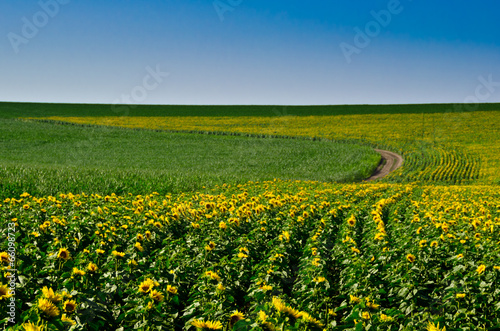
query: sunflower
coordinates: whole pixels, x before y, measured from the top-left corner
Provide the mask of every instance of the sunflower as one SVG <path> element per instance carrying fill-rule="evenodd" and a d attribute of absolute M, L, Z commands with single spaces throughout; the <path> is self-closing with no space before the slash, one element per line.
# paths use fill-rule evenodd
<path fill-rule="evenodd" d="M 484 265 L 480 265 L 477 269 L 477 273 L 479 274 L 483 273 L 486 268 L 486 266 Z"/>
<path fill-rule="evenodd" d="M 390 322 L 394 320 L 392 317 L 384 314 L 381 314 L 380 316 L 380 320 L 383 322 Z"/>
<path fill-rule="evenodd" d="M 205 250 L 210 251 L 212 251 L 216 246 L 217 245 L 213 242 L 211 240 L 207 246 L 205 246 Z"/>
<path fill-rule="evenodd" d="M 302 315 L 300 311 L 286 305 L 281 299 L 277 297 L 273 297 L 272 302 L 272 303 L 277 311 L 285 314 L 289 316 L 289 318 L 293 320 L 298 318 Z"/>
<path fill-rule="evenodd" d="M 301 312 L 300 314 L 301 319 L 306 323 L 310 325 L 314 328 L 318 329 L 322 329 L 324 326 L 320 321 L 314 318 L 306 312 Z"/>
<path fill-rule="evenodd" d="M 44 298 L 40 298 L 38 301 L 38 308 L 49 317 L 54 317 L 59 315 L 60 313 L 59 309 L 49 300 Z"/>
<path fill-rule="evenodd" d="M 408 254 L 406 257 L 407 260 L 411 263 L 415 262 L 416 258 L 413 254 Z"/>
<path fill-rule="evenodd" d="M 61 320 L 63 323 L 67 323 L 71 325 L 76 325 L 76 321 L 75 321 L 69 317 L 68 318 L 66 314 L 62 314 L 61 319 Z"/>
<path fill-rule="evenodd" d="M 74 312 L 77 306 L 77 304 L 75 300 L 66 300 L 63 304 L 63 308 L 65 312 L 70 313 Z"/>
<path fill-rule="evenodd" d="M 212 271 L 207 271 L 206 273 L 205 271 L 205 276 L 208 277 L 209 277 L 213 280 L 216 280 L 220 282 L 221 279 L 219 275 L 216 273 Z"/>
<path fill-rule="evenodd" d="M 8 264 L 10 261 L 9 254 L 6 252 L 0 252 L 0 262 L 3 264 Z"/>
<path fill-rule="evenodd" d="M 163 301 L 164 297 L 164 296 L 161 292 L 156 290 L 152 290 L 151 292 L 150 290 L 150 295 L 149 295 L 154 301 L 159 302 Z"/>
<path fill-rule="evenodd" d="M 442 327 L 444 328 L 442 330 L 439 326 L 439 324 L 438 322 L 436 326 L 434 323 L 429 322 L 428 326 L 427 327 L 427 331 L 446 331 L 446 327 Z"/>
<path fill-rule="evenodd" d="M 351 295 L 350 296 L 350 303 L 355 304 L 357 304 L 361 302 L 361 299 L 355 296 Z"/>
<path fill-rule="evenodd" d="M 92 272 L 96 272 L 98 270 L 98 266 L 95 264 L 91 262 L 90 262 L 87 267 L 88 271 L 94 273 Z"/>
<path fill-rule="evenodd" d="M 221 221 L 219 224 L 219 228 L 222 230 L 225 230 L 227 227 L 226 223 Z"/>
<path fill-rule="evenodd" d="M 58 254 L 57 253 L 57 258 L 62 259 L 67 261 L 68 260 L 71 258 L 71 255 L 69 251 L 65 248 L 60 248 Z"/>
<path fill-rule="evenodd" d="M 48 288 L 47 286 L 44 286 L 42 289 L 43 296 L 47 299 L 51 301 L 53 303 L 57 303 L 61 301 L 62 300 L 62 296 L 59 294 L 54 292 L 52 288 Z"/>
<path fill-rule="evenodd" d="M 219 321 L 205 321 L 207 322 L 200 320 L 196 319 L 191 322 L 192 325 L 201 330 L 220 330 L 224 327 L 223 326 Z"/>
<path fill-rule="evenodd" d="M 457 299 L 460 299 L 465 297 L 466 296 L 465 293 L 457 293 L 456 296 Z"/>
<path fill-rule="evenodd" d="M 140 242 L 136 242 L 134 246 L 138 251 L 143 252 L 144 250 L 145 249 L 141 246 Z"/>
<path fill-rule="evenodd" d="M 240 312 L 237 310 L 235 310 L 230 316 L 229 324 L 231 329 L 238 321 L 244 319 L 244 314 Z"/>
<path fill-rule="evenodd" d="M 142 293 L 147 293 L 151 291 L 154 286 L 154 281 L 149 278 L 144 281 L 140 283 L 138 291 Z"/>
<path fill-rule="evenodd" d="M 349 226 L 354 227 L 356 223 L 356 220 L 353 214 L 347 221 L 347 222 Z"/>
<path fill-rule="evenodd" d="M 36 325 L 30 322 L 28 323 L 23 323 L 22 326 L 23 327 L 25 331 L 42 331 L 46 330 L 46 326 L 42 324 L 43 325 Z"/>
<path fill-rule="evenodd" d="M 177 295 L 178 290 L 175 286 L 167 285 L 167 292 L 168 292 L 175 295 L 176 293 Z"/>
<path fill-rule="evenodd" d="M 73 269 L 73 275 L 78 276 L 83 276 L 85 275 L 85 271 L 79 269 L 75 267 Z"/>
<path fill-rule="evenodd" d="M 11 297 L 13 295 L 10 292 L 9 288 L 7 286 L 0 283 L 0 300 L 6 299 Z"/>
<path fill-rule="evenodd" d="M 113 256 L 117 258 L 122 258 L 126 255 L 125 254 L 124 252 L 121 252 L 114 250 L 112 253 Z"/>

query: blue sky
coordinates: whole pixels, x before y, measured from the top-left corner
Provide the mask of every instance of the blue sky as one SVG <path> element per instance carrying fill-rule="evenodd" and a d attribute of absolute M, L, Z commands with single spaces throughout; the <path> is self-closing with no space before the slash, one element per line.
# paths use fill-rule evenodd
<path fill-rule="evenodd" d="M 117 0 L 50 0 L 32 1 L 4 0 L 0 4 L 0 101 L 100 103 L 194 104 L 277 104 L 282 105 L 432 103 L 463 102 L 500 102 L 500 26 L 498 22 L 499 2 L 495 0 L 443 2 L 421 0 L 347 1 L 314 1 L 208 0 L 204 1 L 176 0 L 149 1 Z"/>

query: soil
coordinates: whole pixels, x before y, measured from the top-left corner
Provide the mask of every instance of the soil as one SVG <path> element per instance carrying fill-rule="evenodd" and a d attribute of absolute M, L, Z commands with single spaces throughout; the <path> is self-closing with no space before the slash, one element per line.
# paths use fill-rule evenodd
<path fill-rule="evenodd" d="M 386 176 L 397 169 L 402 166 L 404 160 L 403 157 L 398 154 L 389 151 L 376 149 L 374 150 L 379 153 L 382 157 L 378 167 L 372 175 L 364 181 L 371 181 L 382 178 Z"/>

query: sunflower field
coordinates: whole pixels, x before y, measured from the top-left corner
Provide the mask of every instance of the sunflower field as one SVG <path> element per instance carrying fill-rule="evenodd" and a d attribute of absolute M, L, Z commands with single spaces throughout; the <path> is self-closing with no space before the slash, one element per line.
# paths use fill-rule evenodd
<path fill-rule="evenodd" d="M 1 238 L 15 238 L 0 242 L 0 311 L 8 313 L 10 303 L 15 302 L 16 325 L 11 330 L 355 330 L 492 330 L 500 328 L 500 192 L 496 186 L 449 186 L 377 183 L 373 184 L 343 184 L 277 180 L 234 185 L 213 186 L 202 192 L 171 194 L 128 195 L 62 194 L 55 196 L 32 196 L 27 193 L 0 201 Z M 14 272 L 18 282 L 14 294 L 8 287 Z M 9 315 L 2 313 L 2 323 L 6 323 Z"/>

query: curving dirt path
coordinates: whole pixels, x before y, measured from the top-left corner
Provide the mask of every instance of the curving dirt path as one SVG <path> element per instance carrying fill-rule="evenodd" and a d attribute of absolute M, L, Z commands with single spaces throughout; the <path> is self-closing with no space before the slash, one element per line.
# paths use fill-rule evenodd
<path fill-rule="evenodd" d="M 403 162 L 403 157 L 398 154 L 385 150 L 373 149 L 380 154 L 381 154 L 382 158 L 377 168 L 373 174 L 368 178 L 364 181 L 371 181 L 382 178 L 386 176 L 397 169 L 402 166 Z"/>

